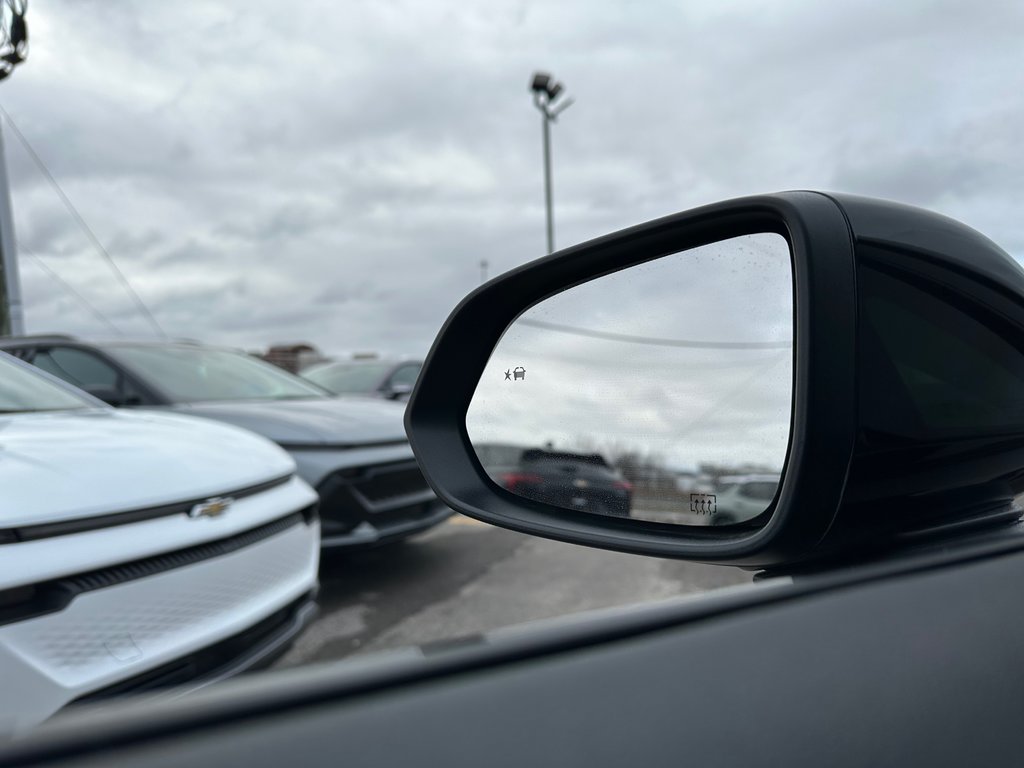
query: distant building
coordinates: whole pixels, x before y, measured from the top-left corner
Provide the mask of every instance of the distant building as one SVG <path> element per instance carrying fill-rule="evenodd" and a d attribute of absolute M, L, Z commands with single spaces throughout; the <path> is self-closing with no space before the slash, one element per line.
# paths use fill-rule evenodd
<path fill-rule="evenodd" d="M 325 357 L 313 344 L 304 343 L 284 344 L 271 346 L 266 353 L 259 356 L 264 360 L 293 373 L 297 373 L 303 369 L 313 364 L 327 361 L 331 358 Z"/>

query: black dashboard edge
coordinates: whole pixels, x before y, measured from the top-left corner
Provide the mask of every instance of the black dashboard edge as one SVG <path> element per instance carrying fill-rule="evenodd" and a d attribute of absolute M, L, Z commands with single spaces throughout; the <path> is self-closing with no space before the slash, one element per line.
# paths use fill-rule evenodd
<path fill-rule="evenodd" d="M 177 734 L 207 730 L 254 719 L 422 683 L 636 637 L 666 629 L 731 615 L 749 608 L 793 601 L 825 593 L 1024 551 L 1024 524 L 1018 524 L 1012 532 L 987 533 L 953 546 L 926 548 L 897 559 L 791 580 L 785 577 L 749 588 L 727 589 L 721 594 L 674 600 L 625 609 L 608 610 L 545 623 L 537 627 L 506 629 L 473 638 L 448 650 L 416 649 L 384 653 L 330 665 L 319 665 L 256 678 L 242 678 L 189 696 L 141 705 L 138 698 L 92 711 L 87 709 L 44 725 L 22 738 L 0 746 L 0 765 L 9 766 L 55 762 L 173 737 Z"/>

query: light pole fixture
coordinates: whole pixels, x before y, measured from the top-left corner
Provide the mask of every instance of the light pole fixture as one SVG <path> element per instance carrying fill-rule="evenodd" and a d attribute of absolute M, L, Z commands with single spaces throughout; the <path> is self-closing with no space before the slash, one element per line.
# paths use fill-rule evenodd
<path fill-rule="evenodd" d="M 534 96 L 534 103 L 542 115 L 543 145 L 547 246 L 547 253 L 554 252 L 553 212 L 551 168 L 550 124 L 556 120 L 558 115 L 575 102 L 570 96 L 555 107 L 555 102 L 560 98 L 564 90 L 564 84 L 556 81 L 549 73 L 535 72 L 531 81 L 530 88 Z"/>

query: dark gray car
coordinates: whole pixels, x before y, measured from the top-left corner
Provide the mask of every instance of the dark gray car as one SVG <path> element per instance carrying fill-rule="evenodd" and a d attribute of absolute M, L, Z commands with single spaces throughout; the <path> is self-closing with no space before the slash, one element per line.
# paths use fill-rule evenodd
<path fill-rule="evenodd" d="M 188 343 L 86 342 L 63 336 L 9 338 L 0 340 L 0 348 L 116 406 L 164 408 L 223 421 L 252 430 L 280 444 L 294 457 L 301 477 L 319 491 L 323 542 L 324 547 L 364 546 L 397 539 L 425 530 L 445 520 L 452 512 L 437 499 L 423 478 L 411 451 L 402 422 L 404 406 L 374 397 L 338 398 L 314 384 L 240 351 Z"/>

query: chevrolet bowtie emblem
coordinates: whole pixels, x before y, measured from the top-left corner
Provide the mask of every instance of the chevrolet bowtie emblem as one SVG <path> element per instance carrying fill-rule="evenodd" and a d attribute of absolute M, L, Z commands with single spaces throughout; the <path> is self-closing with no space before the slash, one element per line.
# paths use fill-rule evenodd
<path fill-rule="evenodd" d="M 202 517 L 213 518 L 220 516 L 229 508 L 234 501 L 232 497 L 219 497 L 209 499 L 203 502 L 194 505 L 188 513 L 189 518 L 197 519 Z"/>

